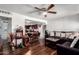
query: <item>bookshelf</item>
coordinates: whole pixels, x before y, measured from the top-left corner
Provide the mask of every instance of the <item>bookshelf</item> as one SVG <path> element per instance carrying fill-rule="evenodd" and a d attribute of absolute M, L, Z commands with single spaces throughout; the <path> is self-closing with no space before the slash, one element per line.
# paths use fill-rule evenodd
<path fill-rule="evenodd" d="M 29 25 L 25 25 L 25 34 L 29 34 L 28 35 L 30 39 L 29 40 L 30 43 L 32 43 L 38 40 L 38 33 L 39 35 L 38 28 L 38 24 L 33 24 Z"/>

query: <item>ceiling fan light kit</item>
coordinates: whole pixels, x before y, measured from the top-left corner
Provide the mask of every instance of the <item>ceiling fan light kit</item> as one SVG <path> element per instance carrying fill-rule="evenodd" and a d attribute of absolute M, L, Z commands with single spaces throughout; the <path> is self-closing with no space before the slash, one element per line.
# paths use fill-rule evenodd
<path fill-rule="evenodd" d="M 46 17 L 47 17 L 47 12 L 43 12 L 43 16 Z"/>

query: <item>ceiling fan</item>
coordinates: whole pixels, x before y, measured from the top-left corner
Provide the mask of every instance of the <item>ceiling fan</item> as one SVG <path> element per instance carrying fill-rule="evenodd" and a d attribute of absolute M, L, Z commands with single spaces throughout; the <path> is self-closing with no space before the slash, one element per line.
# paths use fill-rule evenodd
<path fill-rule="evenodd" d="M 57 13 L 54 11 L 49 11 L 56 5 L 52 4 L 48 4 L 50 5 L 46 8 L 42 8 L 36 7 L 33 8 L 37 10 L 36 12 L 42 11 L 42 13 L 46 18 L 48 13 L 55 14 Z"/>

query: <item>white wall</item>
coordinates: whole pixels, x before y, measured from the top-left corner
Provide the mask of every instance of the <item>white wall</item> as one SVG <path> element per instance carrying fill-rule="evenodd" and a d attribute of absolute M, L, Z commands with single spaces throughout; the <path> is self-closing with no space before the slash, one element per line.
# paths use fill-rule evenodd
<path fill-rule="evenodd" d="M 50 31 L 55 31 L 53 30 L 58 31 L 79 31 L 79 14 L 75 14 L 75 15 L 68 16 L 55 19 L 49 20 L 48 21 L 47 29 Z"/>
<path fill-rule="evenodd" d="M 13 13 L 12 20 L 12 32 L 14 32 L 14 31 L 17 26 L 17 25 L 22 26 L 24 31 L 25 31 L 25 27 L 24 29 L 25 23 L 25 16 L 15 13 Z"/>
<path fill-rule="evenodd" d="M 45 35 L 45 25 L 42 24 L 42 25 L 38 27 L 40 33 L 39 40 L 40 44 L 43 45 L 45 44 L 45 39 L 44 41 Z"/>

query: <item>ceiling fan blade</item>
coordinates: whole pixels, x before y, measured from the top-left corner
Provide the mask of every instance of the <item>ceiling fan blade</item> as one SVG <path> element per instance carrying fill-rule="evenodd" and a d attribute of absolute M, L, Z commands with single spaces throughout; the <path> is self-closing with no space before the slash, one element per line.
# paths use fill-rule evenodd
<path fill-rule="evenodd" d="M 57 12 L 52 11 L 48 11 L 48 13 L 51 13 L 56 14 Z"/>
<path fill-rule="evenodd" d="M 55 6 L 54 4 L 50 4 L 47 9 L 47 11 L 51 9 L 51 8 Z"/>
<path fill-rule="evenodd" d="M 34 7 L 34 8 L 39 10 L 40 11 L 47 11 L 45 10 L 47 9 L 43 8 Z"/>
<path fill-rule="evenodd" d="M 34 7 L 36 9 L 41 10 L 43 10 L 37 7 Z"/>

